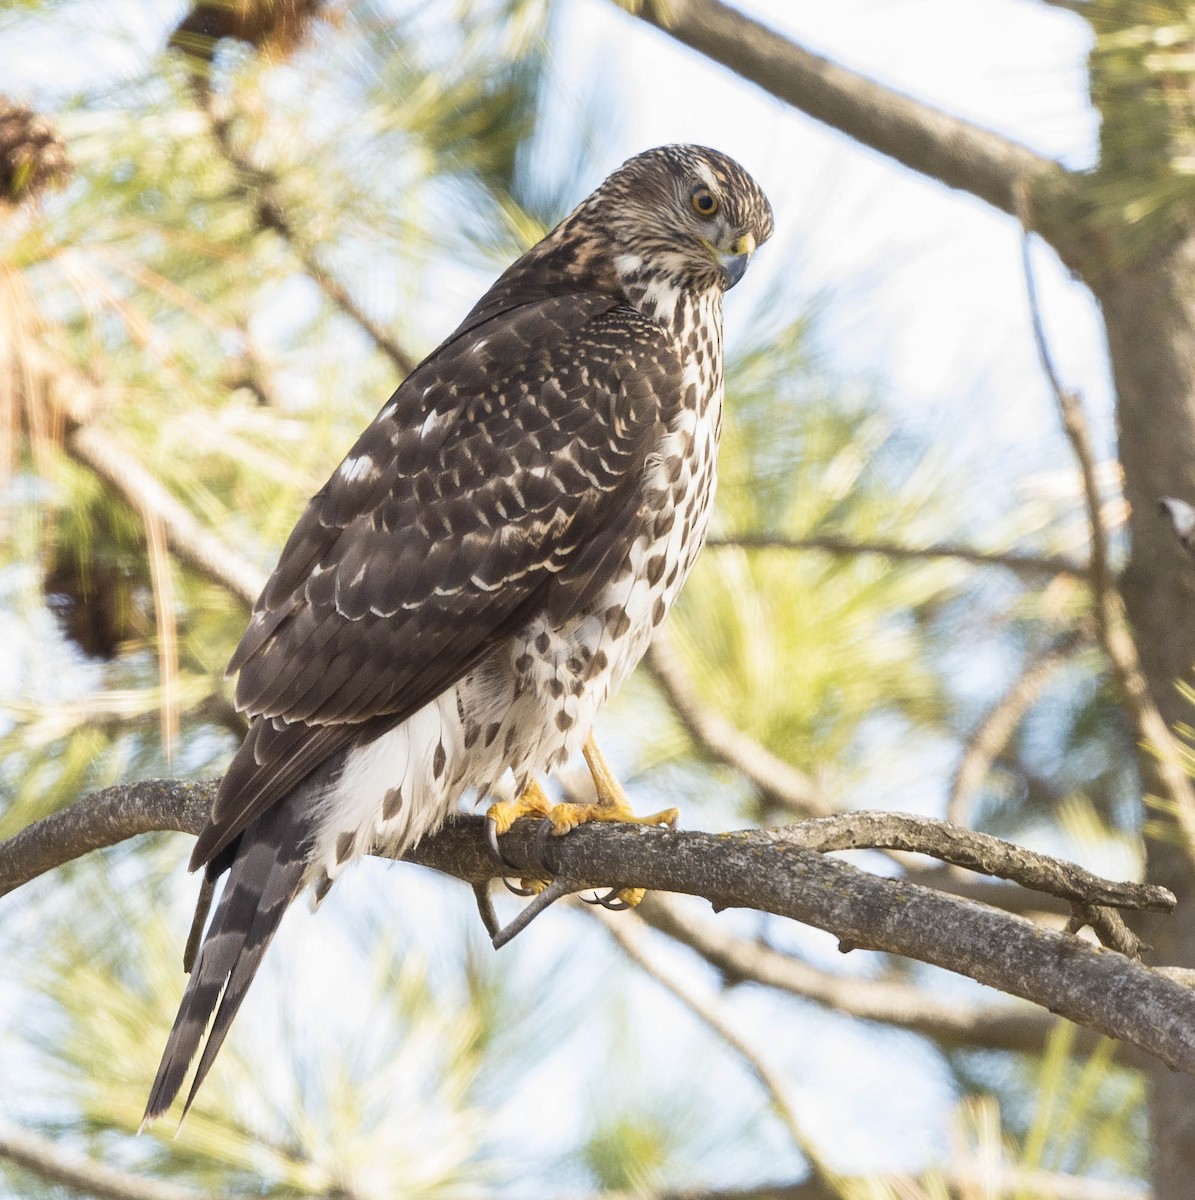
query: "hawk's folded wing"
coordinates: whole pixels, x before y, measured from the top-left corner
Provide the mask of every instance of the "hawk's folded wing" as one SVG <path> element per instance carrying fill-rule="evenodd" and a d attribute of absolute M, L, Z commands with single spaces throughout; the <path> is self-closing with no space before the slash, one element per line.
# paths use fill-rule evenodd
<path fill-rule="evenodd" d="M 196 843 L 192 867 L 211 861 L 249 822 L 352 740 L 397 725 L 461 678 L 497 643 L 542 611 L 564 619 L 606 580 L 602 565 L 623 560 L 642 523 L 641 488 L 647 465 L 681 393 L 681 366 L 663 328 L 608 295 L 584 293 L 554 296 L 503 311 L 456 334 L 408 377 L 305 511 L 284 549 L 228 670 L 240 672 L 236 703 L 255 720 L 223 782 L 209 823 Z"/>

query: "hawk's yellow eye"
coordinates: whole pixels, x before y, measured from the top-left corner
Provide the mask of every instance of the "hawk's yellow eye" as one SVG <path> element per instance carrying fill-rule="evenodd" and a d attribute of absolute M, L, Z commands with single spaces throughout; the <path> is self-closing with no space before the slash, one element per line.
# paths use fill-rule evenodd
<path fill-rule="evenodd" d="M 717 213 L 719 206 L 718 198 L 708 187 L 700 186 L 691 193 L 691 203 L 694 210 L 698 215 L 706 218 L 711 217 Z"/>

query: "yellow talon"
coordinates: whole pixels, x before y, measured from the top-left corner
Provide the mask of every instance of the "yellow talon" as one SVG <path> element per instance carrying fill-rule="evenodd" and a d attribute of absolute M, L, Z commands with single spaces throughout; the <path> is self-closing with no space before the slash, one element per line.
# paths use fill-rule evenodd
<path fill-rule="evenodd" d="M 640 817 L 635 815 L 625 793 L 605 758 L 591 735 L 584 745 L 583 754 L 592 777 L 598 801 L 593 805 L 573 805 L 573 809 L 580 809 L 589 813 L 575 821 L 571 827 L 592 820 L 606 820 L 648 825 L 666 825 L 675 828 L 679 818 L 679 811 L 675 806 L 647 816 Z"/>
<path fill-rule="evenodd" d="M 594 822 L 612 822 L 648 825 L 667 825 L 674 828 L 679 816 L 679 809 L 671 808 L 646 816 L 638 817 L 628 805 L 604 803 L 600 801 L 592 804 L 562 803 L 554 806 L 545 814 L 552 825 L 553 835 L 560 836 L 583 824 Z"/>
<path fill-rule="evenodd" d="M 506 833 L 515 821 L 525 816 L 549 816 L 554 806 L 537 781 L 532 780 L 518 799 L 496 802 L 489 807 L 486 814 L 486 820 L 492 823 L 498 836 Z"/>
<path fill-rule="evenodd" d="M 515 821 L 524 816 L 548 816 L 554 806 L 537 782 L 533 780 L 518 799 L 496 802 L 489 807 L 486 814 L 486 834 L 490 847 L 499 858 L 511 865 L 499 847 L 497 838 L 508 831 Z M 507 883 L 507 887 L 521 895 L 537 895 L 548 886 L 549 881 L 536 878 L 521 878 L 517 889 Z"/>
<path fill-rule="evenodd" d="M 499 849 L 497 839 L 508 831 L 517 820 L 528 815 L 547 819 L 553 836 L 562 836 L 581 825 L 595 821 L 676 827 L 679 816 L 678 808 L 670 808 L 642 817 L 635 814 L 620 784 L 591 736 L 584 744 L 583 753 L 594 783 L 596 798 L 592 803 L 552 803 L 537 781 L 532 781 L 517 799 L 497 802 L 490 806 L 486 814 L 487 839 L 495 854 L 512 866 Z M 634 907 L 643 900 L 647 890 L 641 888 L 623 888 L 616 893 L 608 894 L 600 902 L 611 908 Z M 523 895 L 537 895 L 550 885 L 546 879 L 521 878 L 517 889 L 508 882 L 507 886 Z"/>
<path fill-rule="evenodd" d="M 583 754 L 593 780 L 596 796 L 595 802 L 586 804 L 566 803 L 556 805 L 546 814 L 554 835 L 560 836 L 581 825 L 595 821 L 619 822 L 646 825 L 666 825 L 675 829 L 679 816 L 679 809 L 670 808 L 645 816 L 637 816 L 632 809 L 624 791 L 591 735 L 583 745 Z M 646 888 L 624 888 L 600 901 L 607 907 L 635 907 L 644 899 Z"/>

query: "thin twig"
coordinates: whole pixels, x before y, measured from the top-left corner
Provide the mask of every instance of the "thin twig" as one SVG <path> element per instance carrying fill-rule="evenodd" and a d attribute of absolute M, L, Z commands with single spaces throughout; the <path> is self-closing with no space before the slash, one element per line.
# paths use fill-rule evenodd
<path fill-rule="evenodd" d="M 1073 914 L 1066 927 L 1068 933 L 1077 933 L 1084 927 L 1090 927 L 1102 944 L 1133 959 L 1139 959 L 1143 949 L 1147 949 L 1130 929 L 1117 911 L 1108 907 L 1080 902 L 1072 902 Z"/>
<path fill-rule="evenodd" d="M 212 1192 L 200 1193 L 173 1184 L 146 1179 L 79 1154 L 65 1152 L 52 1141 L 30 1131 L 7 1125 L 0 1125 L 0 1157 L 30 1172 L 48 1184 L 56 1185 L 98 1200 L 201 1200 L 201 1196 L 212 1200 Z"/>
<path fill-rule="evenodd" d="M 232 116 L 219 110 L 220 101 L 212 92 L 206 91 L 204 106 L 216 144 L 229 163 L 242 175 L 252 180 L 257 190 L 256 216 L 261 227 L 276 232 L 289 246 L 305 272 L 320 288 L 331 302 L 362 329 L 394 366 L 401 378 L 407 376 L 416 364 L 416 359 L 406 351 L 392 335 L 360 307 L 347 288 L 320 262 L 316 249 L 300 234 L 277 193 L 270 185 L 268 174 L 254 164 L 237 146 L 232 131 Z"/>
<path fill-rule="evenodd" d="M 1032 262 L 1028 195 L 1022 186 L 1017 194 L 1017 213 L 1022 225 L 1022 259 L 1034 339 L 1041 364 L 1055 398 L 1062 424 L 1079 467 L 1090 528 L 1091 552 L 1090 582 L 1094 612 L 1101 641 L 1120 684 L 1126 707 L 1141 742 L 1153 749 L 1157 774 L 1182 835 L 1188 855 L 1195 863 L 1195 791 L 1181 764 L 1181 753 L 1166 722 L 1152 698 L 1133 637 L 1130 633 L 1122 597 L 1111 574 L 1107 533 L 1102 516 L 1096 462 L 1088 423 L 1078 393 L 1064 387 L 1056 370 L 1045 333 Z"/>
<path fill-rule="evenodd" d="M 265 574 L 231 550 L 219 537 L 203 526 L 187 507 L 172 494 L 137 458 L 106 431 L 89 422 L 72 429 L 65 442 L 68 453 L 97 474 L 120 496 L 138 511 L 152 514 L 160 524 L 175 555 L 249 605 L 253 603 L 265 583 Z"/>
<path fill-rule="evenodd" d="M 237 329 L 243 345 L 241 356 L 231 364 L 224 376 L 224 384 L 231 392 L 244 387 L 253 394 L 259 406 L 277 410 L 282 407 L 268 368 L 248 328 L 242 324 Z"/>
<path fill-rule="evenodd" d="M 722 974 L 729 984 L 752 982 L 806 999 L 857 1019 L 884 1023 L 927 1036 L 944 1048 L 974 1047 L 1028 1053 L 1040 1053 L 1056 1019 L 1029 1006 L 1004 1003 L 960 1002 L 957 997 L 943 998 L 930 990 L 903 982 L 846 976 L 823 970 L 757 941 L 748 941 L 725 932 L 717 921 L 701 917 L 673 897 L 651 892 L 636 912 L 656 930 L 686 945 Z M 1091 1035 L 1092 1048 L 1099 1038 Z"/>
<path fill-rule="evenodd" d="M 1045 334 L 1032 260 L 1027 198 L 1022 191 L 1019 201 L 1018 216 L 1022 224 L 1022 259 L 1034 339 L 1041 365 L 1056 399 L 1063 428 L 1072 447 L 1080 472 L 1084 496 L 1088 511 L 1091 548 L 1091 565 L 1089 573 L 1097 599 L 1101 601 L 1114 586 L 1109 565 L 1108 535 L 1102 519 L 1102 505 L 1095 452 L 1091 442 L 1089 425 L 1078 394 L 1064 387 L 1056 370 Z M 1102 606 L 1097 603 L 1097 617 Z"/>
<path fill-rule="evenodd" d="M 597 913 L 598 918 L 629 959 L 693 1013 L 745 1063 L 771 1098 L 773 1107 L 795 1146 L 808 1163 L 812 1175 L 833 1195 L 839 1194 L 837 1178 L 801 1125 L 787 1085 L 766 1059 L 735 1029 L 715 997 L 702 994 L 695 988 L 684 984 L 664 969 L 643 944 L 644 923 L 632 913 L 624 915 Z"/>
<path fill-rule="evenodd" d="M 983 782 L 1025 715 L 1036 702 L 1046 684 L 1056 671 L 1069 661 L 1076 647 L 1085 640 L 1084 630 L 1074 630 L 1060 639 L 1044 653 L 1031 659 L 997 702 L 987 713 L 969 737 L 952 782 L 946 809 L 946 818 L 956 824 L 968 825 L 970 807 Z"/>
<path fill-rule="evenodd" d="M 823 853 L 856 849 L 889 849 L 928 855 L 941 861 L 1014 882 L 1031 889 L 1075 901 L 1107 905 L 1134 910 L 1171 912 L 1178 901 L 1168 889 L 1155 885 L 1105 880 L 1070 862 L 1023 848 L 995 837 L 934 818 L 901 813 L 853 812 L 812 819 L 772 832 L 777 837 L 801 847 Z"/>
<path fill-rule="evenodd" d="M 683 665 L 666 629 L 657 630 L 644 663 L 698 748 L 743 774 L 772 805 L 799 816 L 826 814 L 832 811 L 832 806 L 814 781 L 726 720 L 722 715 L 703 704 L 685 673 Z"/>
<path fill-rule="evenodd" d="M 1005 568 L 1025 576 L 1046 577 L 1067 576 L 1082 577 L 1086 570 L 1084 566 L 1064 556 L 1012 551 L 1005 552 L 984 550 L 957 543 L 940 543 L 924 546 L 913 546 L 881 539 L 863 539 L 825 534 L 796 537 L 765 534 L 742 534 L 722 537 L 711 537 L 706 543 L 710 548 L 774 549 L 823 552 L 840 556 L 873 555 L 902 560 L 954 559 L 973 564 Z"/>

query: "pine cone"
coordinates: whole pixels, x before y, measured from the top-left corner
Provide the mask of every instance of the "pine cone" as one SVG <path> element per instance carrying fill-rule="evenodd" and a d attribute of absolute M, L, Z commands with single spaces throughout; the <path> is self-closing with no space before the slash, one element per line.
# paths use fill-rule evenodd
<path fill-rule="evenodd" d="M 89 656 L 107 660 L 115 658 L 122 644 L 137 635 L 133 611 L 133 586 L 128 573 L 112 565 L 91 563 L 86 566 L 73 559 L 66 559 L 56 564 L 43 578 L 42 589 L 47 606 L 57 618 L 64 634 Z"/>
<path fill-rule="evenodd" d="M 14 207 L 27 200 L 35 199 L 48 188 L 61 186 L 71 172 L 64 143 L 47 120 L 26 107 L 0 95 L 0 207 Z"/>
<path fill-rule="evenodd" d="M 218 41 L 227 37 L 243 41 L 278 58 L 286 58 L 303 42 L 313 21 L 319 16 L 326 0 L 198 0 L 173 32 L 168 45 L 196 59 L 211 63 Z"/>

